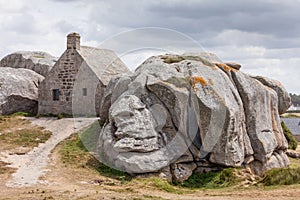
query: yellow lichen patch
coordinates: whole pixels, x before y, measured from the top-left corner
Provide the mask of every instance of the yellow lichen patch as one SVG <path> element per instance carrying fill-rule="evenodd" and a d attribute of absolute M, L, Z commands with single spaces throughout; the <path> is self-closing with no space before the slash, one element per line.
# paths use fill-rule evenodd
<path fill-rule="evenodd" d="M 223 63 L 215 63 L 215 65 L 223 69 L 227 72 L 233 71 L 237 71 L 235 69 Z"/>

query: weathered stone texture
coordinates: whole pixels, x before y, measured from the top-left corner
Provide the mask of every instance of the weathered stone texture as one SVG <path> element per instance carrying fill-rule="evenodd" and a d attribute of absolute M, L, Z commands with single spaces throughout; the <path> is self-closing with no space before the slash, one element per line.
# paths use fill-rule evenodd
<path fill-rule="evenodd" d="M 182 181 L 188 178 L 194 171 L 205 172 L 219 169 L 225 166 L 245 166 L 252 169 L 252 171 L 259 174 L 270 168 L 288 166 L 289 162 L 286 156 L 287 142 L 284 136 L 280 125 L 279 112 L 283 112 L 288 108 L 289 98 L 287 93 L 280 83 L 264 78 L 254 78 L 239 71 L 240 65 L 233 63 L 222 64 L 214 54 L 184 54 L 183 56 L 169 55 L 151 57 L 138 67 L 134 74 L 113 79 L 108 85 L 101 102 L 99 115 L 104 124 L 100 134 L 98 148 L 100 159 L 109 165 L 128 172 L 137 174 L 150 173 L 160 173 L 162 169 L 170 168 L 167 177 L 171 177 L 176 181 Z"/>
<path fill-rule="evenodd" d="M 45 77 L 50 71 L 56 62 L 57 58 L 45 52 L 29 51 L 20 51 L 8 55 L 1 60 L 0 63 L 0 67 L 22 68 L 23 68 L 32 70 L 41 75 Z"/>
<path fill-rule="evenodd" d="M 11 114 L 17 112 L 26 112 L 36 114 L 37 110 L 38 89 L 38 85 L 43 79 L 43 77 L 33 71 L 26 69 L 17 69 L 6 67 L 4 68 L 0 68 L 0 115 L 4 115 Z"/>
<path fill-rule="evenodd" d="M 67 36 L 67 49 L 59 59 L 44 81 L 40 84 L 39 91 L 39 114 L 49 114 L 47 113 L 57 114 L 61 113 L 90 116 L 95 116 L 98 112 L 102 96 L 105 88 L 111 78 L 121 73 L 129 73 L 128 69 L 112 51 L 94 48 L 90 47 L 80 46 L 80 36 L 76 33 L 72 33 Z M 59 100 L 53 100 L 53 90 L 59 90 Z"/>

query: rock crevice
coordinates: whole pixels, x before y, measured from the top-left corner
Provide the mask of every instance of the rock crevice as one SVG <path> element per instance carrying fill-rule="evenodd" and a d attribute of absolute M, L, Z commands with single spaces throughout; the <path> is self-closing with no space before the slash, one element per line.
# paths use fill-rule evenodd
<path fill-rule="evenodd" d="M 194 171 L 205 172 L 222 168 L 244 166 L 251 169 L 255 174 L 260 174 L 271 168 L 288 166 L 289 162 L 285 152 L 287 144 L 280 125 L 279 113 L 286 111 L 290 104 L 290 97 L 284 88 L 279 82 L 262 77 L 252 77 L 240 71 L 240 65 L 235 63 L 221 63 L 213 54 L 203 54 L 196 55 L 168 55 L 151 57 L 140 66 L 134 74 L 117 78 L 109 83 L 101 103 L 100 116 L 105 123 L 100 134 L 98 148 L 100 159 L 105 163 L 115 168 L 135 174 L 162 173 L 176 181 L 182 181 L 188 178 Z"/>

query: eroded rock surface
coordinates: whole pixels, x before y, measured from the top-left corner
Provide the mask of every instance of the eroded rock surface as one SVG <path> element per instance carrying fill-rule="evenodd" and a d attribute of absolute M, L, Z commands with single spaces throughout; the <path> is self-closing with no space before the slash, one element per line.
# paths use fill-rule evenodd
<path fill-rule="evenodd" d="M 38 84 L 43 80 L 43 76 L 40 75 L 31 70 L 25 69 L 16 69 L 7 67 L 3 68 L 0 67 L 0 115 L 4 115 L 11 114 L 15 112 L 26 112 L 35 114 L 37 111 L 38 102 L 37 104 L 38 94 Z"/>
<path fill-rule="evenodd" d="M 45 77 L 54 65 L 57 60 L 57 58 L 45 52 L 31 51 L 20 51 L 8 55 L 1 60 L 0 63 L 0 67 L 22 68 L 23 68 L 32 70 L 41 75 Z"/>
<path fill-rule="evenodd" d="M 113 79 L 109 84 L 102 99 L 99 115 L 104 124 L 100 134 L 98 147 L 100 158 L 106 164 L 133 174 L 158 173 L 163 170 L 166 177 L 171 177 L 176 181 L 182 181 L 188 178 L 194 171 L 205 172 L 229 166 L 233 167 L 244 166 L 259 174 L 270 168 L 288 166 L 289 162 L 285 153 L 287 143 L 280 125 L 279 113 L 285 112 L 290 104 L 289 95 L 280 83 L 263 77 L 252 77 L 240 71 L 240 65 L 235 63 L 222 63 L 214 54 L 200 54 L 168 55 L 151 57 L 138 67 L 134 74 Z"/>

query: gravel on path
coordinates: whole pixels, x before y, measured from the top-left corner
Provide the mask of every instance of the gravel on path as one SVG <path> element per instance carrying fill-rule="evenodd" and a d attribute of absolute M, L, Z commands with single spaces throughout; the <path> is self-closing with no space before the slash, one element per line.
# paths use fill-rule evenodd
<path fill-rule="evenodd" d="M 54 149 L 57 144 L 62 141 L 68 137 L 73 133 L 77 132 L 81 129 L 88 126 L 97 120 L 97 118 L 65 118 L 61 119 L 51 118 L 27 118 L 35 125 L 42 127 L 52 132 L 52 136 L 44 143 L 40 143 L 38 147 L 36 147 L 29 152 L 23 155 L 19 155 L 13 154 L 11 155 L 7 152 L 0 155 L 1 160 L 5 162 L 10 163 L 9 167 L 16 168 L 16 172 L 12 174 L 12 178 L 6 184 L 6 186 L 11 187 L 22 187 L 31 186 L 40 183 L 45 183 L 38 179 L 45 174 L 50 154 L 52 149 Z"/>

